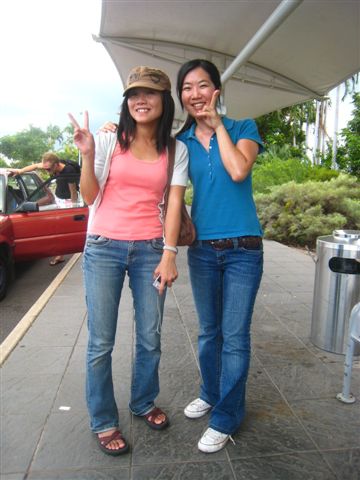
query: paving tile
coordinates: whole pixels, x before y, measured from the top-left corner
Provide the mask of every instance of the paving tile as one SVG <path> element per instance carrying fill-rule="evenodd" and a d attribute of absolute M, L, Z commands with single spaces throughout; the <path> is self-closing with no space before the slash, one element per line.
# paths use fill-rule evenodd
<path fill-rule="evenodd" d="M 180 345 L 186 348 L 189 342 L 188 335 L 184 327 L 174 326 L 171 324 L 167 324 L 165 318 L 163 325 L 161 333 L 161 348 L 163 353 L 168 351 L 172 351 L 176 346 Z"/>
<path fill-rule="evenodd" d="M 280 287 L 278 283 L 273 281 L 269 279 L 264 275 L 261 282 L 258 293 L 258 296 L 266 295 L 267 296 L 272 294 L 273 293 L 278 293 Z"/>
<path fill-rule="evenodd" d="M 259 401 L 263 402 L 272 403 L 276 403 L 282 400 L 281 395 L 277 388 L 273 384 L 263 368 L 259 365 L 252 365 L 249 370 L 247 385 L 246 390 L 246 396 L 247 402 L 253 402 L 255 403 Z M 252 356 L 252 361 L 254 358 Z"/>
<path fill-rule="evenodd" d="M 306 400 L 291 402 L 291 406 L 298 417 L 311 437 L 320 449 L 360 448 L 360 404 L 356 403 L 349 405 L 344 404 L 340 402 L 335 398 L 330 399 Z"/>
<path fill-rule="evenodd" d="M 279 338 L 286 336 L 289 337 L 289 333 L 282 323 L 275 317 L 264 307 L 260 307 L 255 309 L 251 325 L 251 332 L 252 340 L 267 340 Z"/>
<path fill-rule="evenodd" d="M 294 303 L 295 299 L 295 295 L 294 294 L 283 291 L 284 292 L 274 292 L 270 294 L 264 294 L 256 299 L 264 305 L 274 305 L 272 304 L 281 305 L 285 305 Z"/>
<path fill-rule="evenodd" d="M 303 356 L 304 352 L 300 352 L 302 363 L 290 363 L 276 364 L 265 366 L 266 372 L 288 401 L 293 400 L 307 399 L 324 397 L 333 398 L 338 389 L 338 380 L 325 365 L 316 359 L 310 358 L 307 359 Z"/>
<path fill-rule="evenodd" d="M 311 309 L 306 306 L 302 304 L 298 304 L 280 305 L 273 304 L 266 306 L 267 310 L 273 314 L 277 319 L 281 321 L 284 326 L 291 332 L 299 337 L 303 338 L 303 337 L 307 338 L 310 336 L 311 328 Z"/>
<path fill-rule="evenodd" d="M 50 329 L 48 325 L 45 326 L 35 323 L 33 328 L 29 331 L 21 343 L 21 347 L 40 346 L 52 346 L 56 347 L 63 346 L 73 346 L 80 332 L 81 325 L 75 325 L 68 321 L 67 324 L 59 323 L 55 323 Z"/>
<path fill-rule="evenodd" d="M 56 290 L 56 294 L 52 296 L 46 306 L 46 313 L 50 318 L 52 317 L 54 321 L 58 318 L 63 319 L 67 316 L 72 316 L 69 312 L 73 313 L 77 312 L 81 316 L 85 311 L 86 306 L 85 303 L 85 296 L 83 292 L 83 288 L 82 284 L 76 287 L 76 295 L 74 295 L 74 286 L 70 284 L 68 286 L 67 282 L 63 282 L 63 284 Z M 64 310 L 64 305 L 66 305 L 66 310 Z"/>
<path fill-rule="evenodd" d="M 80 330 L 80 331 L 76 344 L 78 346 L 86 346 L 88 342 L 88 334 L 87 323 L 87 319 L 85 319 Z"/>
<path fill-rule="evenodd" d="M 43 347 L 34 346 L 24 347 L 18 346 L 6 361 L 2 369 L 2 375 L 7 376 L 17 376 L 27 374 L 34 374 L 38 375 L 51 374 L 62 374 L 71 355 L 72 347 L 50 347 L 42 346 Z"/>
<path fill-rule="evenodd" d="M 1 480 L 24 480 L 26 472 L 22 472 L 24 473 L 5 474 L 2 474 L 1 476 Z"/>
<path fill-rule="evenodd" d="M 199 394 L 200 378 L 197 368 L 194 363 L 185 368 L 170 368 L 166 366 L 160 368 L 159 374 L 160 376 L 160 392 L 156 400 L 157 404 L 162 407 L 177 407 L 183 410 L 189 402 L 198 397 Z"/>
<path fill-rule="evenodd" d="M 82 469 L 123 468 L 129 468 L 131 459 L 131 454 L 114 457 L 104 454 L 98 447 L 95 435 L 90 432 L 88 424 L 88 417 L 86 413 L 70 412 L 52 413 L 47 422 L 32 465 L 32 471 L 39 471 L 71 469 Z M 120 411 L 121 430 L 123 431 L 125 438 L 129 439 L 129 424 L 130 416 L 128 411 Z"/>
<path fill-rule="evenodd" d="M 266 402 L 248 402 L 247 407 L 247 414 L 244 421 L 239 430 L 234 436 L 235 446 L 229 441 L 226 448 L 231 459 L 236 459 L 248 457 L 253 457 L 283 453 L 290 453 L 315 449 L 314 444 L 309 438 L 301 424 L 284 401 L 270 404 Z"/>
<path fill-rule="evenodd" d="M 83 468 L 80 470 L 70 470 L 40 471 L 32 471 L 26 480 L 131 480 L 130 468 L 126 468 L 116 467 L 115 464 L 113 468 L 89 469 Z M 114 464 L 116 459 L 114 458 Z"/>
<path fill-rule="evenodd" d="M 294 337 L 286 333 L 281 333 L 277 337 L 269 335 L 268 341 L 259 340 L 255 338 L 252 344 L 254 353 L 263 365 L 271 366 L 281 364 L 308 363 L 311 359 L 311 355 L 306 347 Z M 313 362 L 317 362 L 315 358 Z"/>
<path fill-rule="evenodd" d="M 132 480 L 144 480 L 148 479 L 157 480 L 232 480 L 234 479 L 229 463 L 225 462 L 213 461 L 209 458 L 209 460 L 202 463 L 198 462 L 164 464 L 158 465 L 134 466 Z"/>
<path fill-rule="evenodd" d="M 186 344 L 177 344 L 173 345 L 169 348 L 163 347 L 160 363 L 162 368 L 170 369 L 174 368 L 183 369 L 190 368 L 195 366 L 195 362 L 194 353 L 191 348 L 188 341 Z"/>
<path fill-rule="evenodd" d="M 6 474 L 22 472 L 26 472 L 37 446 L 43 427 L 47 412 L 35 415 L 23 414 L 1 416 L 1 424 L 0 446 L 1 454 L 1 464 L 0 471 L 1 475 Z"/>
<path fill-rule="evenodd" d="M 87 411 L 85 396 L 85 374 L 81 373 L 66 373 L 63 378 L 59 386 L 59 389 L 52 408 L 52 412 L 66 411 L 68 410 L 72 412 L 78 411 L 82 412 Z"/>
<path fill-rule="evenodd" d="M 338 451 L 325 452 L 321 452 L 324 458 L 332 468 L 335 472 L 338 478 L 342 480 L 359 480 L 360 476 L 360 449 L 352 449 L 348 450 Z"/>
<path fill-rule="evenodd" d="M 237 460 L 231 461 L 236 475 L 236 479 L 241 480 L 257 480 L 261 479 L 272 480 L 336 480 L 335 476 L 330 469 L 322 459 L 320 455 L 316 453 L 305 453 L 301 454 L 271 456 L 267 457 Z"/>
<path fill-rule="evenodd" d="M 56 396 L 57 390 L 62 376 L 58 374 L 32 375 L 12 376 L 2 376 L 1 383 L 1 415 L 7 415 L 26 414 L 35 416 L 39 414 L 46 415 L 50 410 Z"/>

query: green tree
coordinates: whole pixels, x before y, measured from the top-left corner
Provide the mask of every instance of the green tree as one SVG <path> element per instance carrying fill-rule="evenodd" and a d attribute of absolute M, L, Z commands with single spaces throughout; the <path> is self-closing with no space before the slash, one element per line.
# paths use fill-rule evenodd
<path fill-rule="evenodd" d="M 48 151 L 52 150 L 58 153 L 60 158 L 65 158 L 77 161 L 78 157 L 78 151 L 73 142 L 73 129 L 71 125 L 62 130 L 57 125 L 49 125 L 45 131 L 31 125 L 28 129 L 17 133 L 0 138 L 0 153 L 5 157 L 14 161 L 13 166 L 19 168 L 34 163 L 39 162 L 43 154 Z"/>
<path fill-rule="evenodd" d="M 269 147 L 275 145 L 278 147 L 283 147 L 287 146 L 290 148 L 289 153 L 291 157 L 300 157 L 304 155 L 305 151 L 305 134 L 303 126 L 307 123 L 314 123 L 316 111 L 315 102 L 311 100 L 304 103 L 285 108 L 281 110 L 275 111 L 257 118 L 256 122 L 258 126 L 260 134 L 266 146 Z"/>
<path fill-rule="evenodd" d="M 44 131 L 39 128 L 30 125 L 28 130 L 24 130 L 16 134 L 3 137 L 0 140 L 0 152 L 8 158 L 15 160 L 15 166 L 20 168 L 31 163 L 38 162 L 44 152 L 52 149 L 55 143 L 54 136 L 54 127 L 50 127 L 47 131 Z"/>
<path fill-rule="evenodd" d="M 62 137 L 61 150 L 57 152 L 60 158 L 65 159 L 69 159 L 74 161 L 78 161 L 79 157 L 79 152 L 73 141 L 73 135 L 74 131 L 73 126 L 70 124 L 66 126 L 62 132 Z"/>
<path fill-rule="evenodd" d="M 340 135 L 344 142 L 344 144 L 338 147 L 336 161 L 340 169 L 348 172 L 360 178 L 360 93 L 358 92 L 353 94 L 353 103 L 355 108 L 352 113 L 352 119 L 348 122 L 347 127 L 342 130 Z"/>

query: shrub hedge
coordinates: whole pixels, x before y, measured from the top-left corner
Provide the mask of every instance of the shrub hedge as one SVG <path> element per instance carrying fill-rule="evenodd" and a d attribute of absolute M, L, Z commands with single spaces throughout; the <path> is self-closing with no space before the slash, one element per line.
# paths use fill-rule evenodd
<path fill-rule="evenodd" d="M 255 163 L 252 174 L 253 188 L 255 193 L 269 193 L 271 189 L 274 185 L 281 185 L 290 181 L 298 183 L 303 183 L 310 180 L 321 181 L 326 181 L 335 178 L 339 175 L 338 171 L 333 170 L 320 166 L 314 166 L 308 161 L 296 158 L 290 158 L 286 160 L 278 158 L 273 158 L 268 160 Z"/>
<path fill-rule="evenodd" d="M 334 178 L 325 182 L 309 181 L 297 184 L 294 180 L 279 186 L 272 187 L 269 193 L 255 193 L 255 200 L 260 221 L 263 227 L 265 238 L 272 239 L 288 245 L 315 247 L 318 236 L 331 234 L 334 229 L 360 229 L 360 184 L 357 178 L 345 174 L 341 174 Z"/>

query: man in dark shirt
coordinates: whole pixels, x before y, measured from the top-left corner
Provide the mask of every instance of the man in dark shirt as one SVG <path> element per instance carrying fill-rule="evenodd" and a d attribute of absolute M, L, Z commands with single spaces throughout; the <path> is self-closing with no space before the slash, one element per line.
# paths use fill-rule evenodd
<path fill-rule="evenodd" d="M 74 167 L 61 161 L 54 153 L 49 152 L 43 155 L 42 159 L 41 166 L 35 168 L 42 168 L 49 172 L 52 175 L 56 177 L 57 187 L 56 185 L 55 195 L 59 206 L 63 206 L 62 200 L 71 200 L 72 202 L 76 202 L 78 197 L 76 178 L 79 176 Z"/>

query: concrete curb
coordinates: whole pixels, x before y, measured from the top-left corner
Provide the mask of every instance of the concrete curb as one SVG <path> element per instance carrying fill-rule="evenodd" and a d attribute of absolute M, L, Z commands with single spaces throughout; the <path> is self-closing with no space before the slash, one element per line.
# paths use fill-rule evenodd
<path fill-rule="evenodd" d="M 62 269 L 43 293 L 23 317 L 9 335 L 5 339 L 0 346 L 0 365 L 1 367 L 12 351 L 23 337 L 50 299 L 58 287 L 59 287 L 83 253 L 77 253 L 71 257 L 71 258 Z"/>

